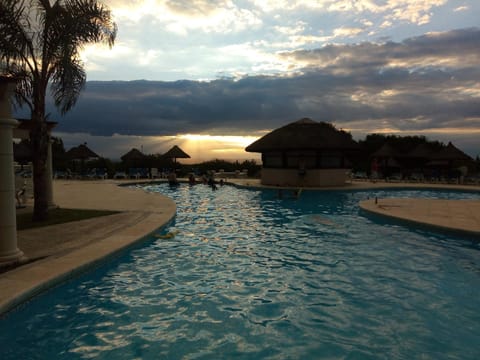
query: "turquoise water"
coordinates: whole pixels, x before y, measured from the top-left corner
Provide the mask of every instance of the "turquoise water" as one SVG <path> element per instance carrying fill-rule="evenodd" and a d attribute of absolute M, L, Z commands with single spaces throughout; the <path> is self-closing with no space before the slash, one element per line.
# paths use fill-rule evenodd
<path fill-rule="evenodd" d="M 285 191 L 281 200 L 275 190 L 254 191 L 225 186 L 216 191 L 202 185 L 170 189 L 165 185 L 147 187 L 149 191 L 158 191 L 171 197 L 178 203 L 178 214 L 174 222 L 140 246 L 96 270 L 39 296 L 0 320 L 0 359 L 337 359 L 479 359 L 480 352 L 480 244 L 472 239 L 437 233 L 423 229 L 413 230 L 395 223 L 367 217 L 359 212 L 358 201 L 375 196 L 454 198 L 480 198 L 479 194 L 454 192 L 398 190 L 394 191 L 322 192 L 304 191 L 298 200 Z"/>

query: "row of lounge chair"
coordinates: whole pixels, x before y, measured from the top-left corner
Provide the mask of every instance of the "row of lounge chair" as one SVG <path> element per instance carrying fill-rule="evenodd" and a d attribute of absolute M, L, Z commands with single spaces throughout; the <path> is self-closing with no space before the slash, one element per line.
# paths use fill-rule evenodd
<path fill-rule="evenodd" d="M 463 176 L 453 176 L 449 177 L 441 176 L 427 176 L 421 173 L 413 173 L 406 176 L 399 173 L 395 173 L 388 176 L 383 176 L 375 177 L 369 176 L 364 172 L 355 172 L 350 175 L 352 180 L 369 181 L 378 181 L 397 182 L 420 183 L 443 184 L 453 184 L 476 185 L 480 185 L 480 174 L 475 175 Z"/>
<path fill-rule="evenodd" d="M 109 178 L 106 169 L 102 168 L 94 168 L 85 172 L 76 173 L 78 172 L 73 172 L 69 169 L 65 170 L 67 171 L 58 170 L 54 172 L 54 178 L 57 179 L 104 179 Z"/>
<path fill-rule="evenodd" d="M 116 171 L 113 177 L 115 179 L 135 179 L 148 178 L 152 179 L 157 178 L 166 178 L 169 171 L 164 169 L 165 170 L 160 171 L 156 168 L 130 168 L 127 172 L 123 171 Z"/>
<path fill-rule="evenodd" d="M 248 169 L 243 169 L 242 171 L 238 170 L 231 172 L 225 172 L 224 169 L 220 169 L 215 173 L 215 177 L 224 178 L 224 179 L 229 178 L 236 178 L 247 177 L 248 175 Z"/>

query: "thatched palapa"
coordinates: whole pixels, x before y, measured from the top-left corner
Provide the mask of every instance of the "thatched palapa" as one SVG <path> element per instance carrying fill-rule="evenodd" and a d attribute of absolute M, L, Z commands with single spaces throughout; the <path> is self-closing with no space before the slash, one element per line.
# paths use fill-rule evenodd
<path fill-rule="evenodd" d="M 345 184 L 347 170 L 350 166 L 347 158 L 352 152 L 359 149 L 359 145 L 354 141 L 349 133 L 335 128 L 332 124 L 314 121 L 308 118 L 304 118 L 273 131 L 253 143 L 245 149 L 249 152 L 261 152 L 263 165 L 262 174 L 262 184 L 269 185 L 309 187 L 320 186 L 333 186 Z"/>
<path fill-rule="evenodd" d="M 434 160 L 459 161 L 468 161 L 472 160 L 472 158 L 456 147 L 450 142 L 449 142 L 447 146 L 439 151 L 431 155 L 431 159 Z"/>
<path fill-rule="evenodd" d="M 330 149 L 334 150 L 343 149 L 358 149 L 358 144 L 352 139 L 350 134 L 335 128 L 332 124 L 323 122 L 317 122 L 308 118 L 304 118 L 272 131 L 247 147 L 245 151 L 252 152 L 263 152 L 281 150 L 297 150 L 301 149 L 310 150 L 323 150 Z"/>
<path fill-rule="evenodd" d="M 93 151 L 84 143 L 76 147 L 74 147 L 67 151 L 66 153 L 69 158 L 73 160 L 86 160 L 93 159 L 101 157 Z"/>
<path fill-rule="evenodd" d="M 125 162 L 135 161 L 144 159 L 146 157 L 145 156 L 142 152 L 135 148 L 132 148 L 130 151 L 125 154 L 121 156 L 121 160 Z"/>
<path fill-rule="evenodd" d="M 180 148 L 176 145 L 173 146 L 173 147 L 164 154 L 162 156 L 165 158 L 169 158 L 173 159 L 174 163 L 175 165 L 176 163 L 176 159 L 179 158 L 189 158 L 191 157 Z"/>

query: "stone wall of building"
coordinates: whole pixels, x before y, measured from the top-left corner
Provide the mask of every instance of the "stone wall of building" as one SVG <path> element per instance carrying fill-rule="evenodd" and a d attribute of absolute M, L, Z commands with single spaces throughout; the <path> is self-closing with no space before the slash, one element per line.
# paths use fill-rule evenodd
<path fill-rule="evenodd" d="M 295 187 L 319 187 L 342 186 L 349 180 L 349 169 L 307 169 L 304 175 L 300 175 L 298 169 L 262 168 L 261 181 L 263 185 Z"/>

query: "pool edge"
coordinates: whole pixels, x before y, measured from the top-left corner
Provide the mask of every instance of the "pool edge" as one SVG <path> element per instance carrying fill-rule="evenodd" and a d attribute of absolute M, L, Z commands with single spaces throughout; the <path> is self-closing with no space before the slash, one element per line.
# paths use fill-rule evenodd
<path fill-rule="evenodd" d="M 126 227 L 96 242 L 59 254 L 54 254 L 37 261 L 23 265 L 15 269 L 0 274 L 0 286 L 2 290 L 0 296 L 0 317 L 24 303 L 33 297 L 61 283 L 79 275 L 118 255 L 129 248 L 146 240 L 148 236 L 164 227 L 173 220 L 176 214 L 176 203 L 171 199 L 163 196 L 154 199 L 157 208 L 148 210 L 136 208 L 129 211 L 136 212 L 141 211 L 144 215 L 141 221 Z M 108 184 L 117 188 L 116 184 Z M 115 201 L 119 200 L 118 196 Z"/>
<path fill-rule="evenodd" d="M 471 237 L 480 242 L 480 220 L 476 219 L 472 217 L 458 216 L 459 213 L 466 214 L 473 214 L 475 210 L 469 210 L 469 206 L 480 210 L 480 200 L 451 200 L 408 198 L 387 198 L 362 200 L 358 203 L 361 210 L 368 214 L 390 219 L 405 224 L 437 231 Z"/>

